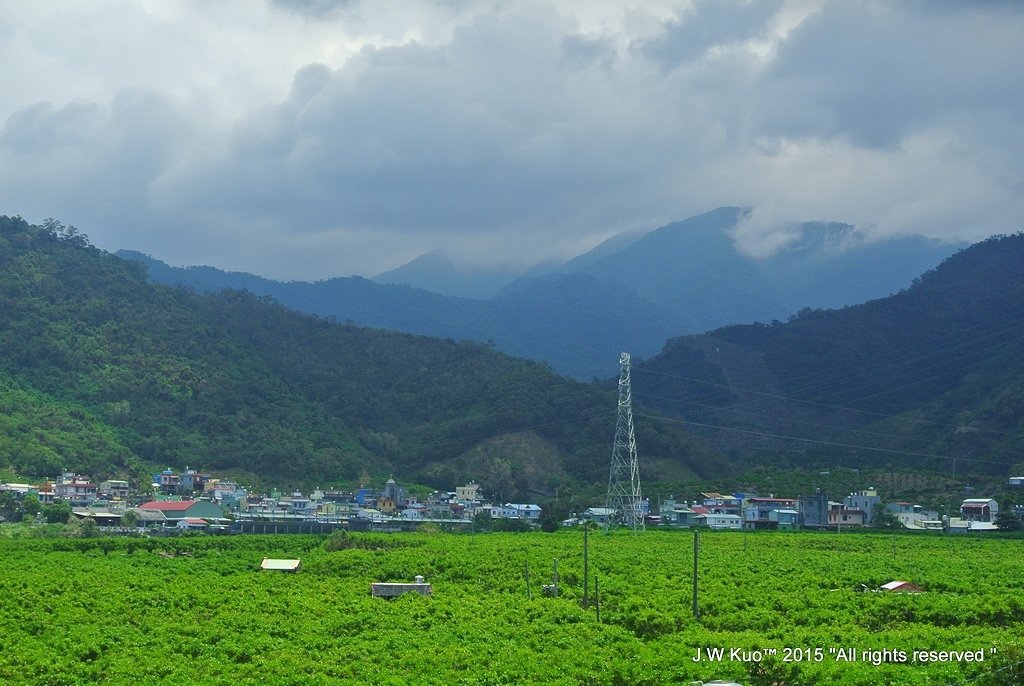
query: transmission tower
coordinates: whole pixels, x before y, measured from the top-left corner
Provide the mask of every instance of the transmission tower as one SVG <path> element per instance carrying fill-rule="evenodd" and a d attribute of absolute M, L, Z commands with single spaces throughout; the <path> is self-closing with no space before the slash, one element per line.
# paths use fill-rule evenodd
<path fill-rule="evenodd" d="M 642 497 L 639 476 L 637 453 L 631 403 L 630 354 L 623 351 L 620 355 L 620 370 L 617 418 L 606 501 L 606 508 L 614 512 L 610 518 L 610 524 L 628 526 L 635 531 L 643 529 Z"/>

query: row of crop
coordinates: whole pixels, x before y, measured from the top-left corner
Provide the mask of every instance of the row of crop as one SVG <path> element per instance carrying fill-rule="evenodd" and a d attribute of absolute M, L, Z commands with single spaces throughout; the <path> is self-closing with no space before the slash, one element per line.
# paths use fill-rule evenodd
<path fill-rule="evenodd" d="M 1022 640 L 1021 603 L 1011 595 L 1021 571 L 1020 547 L 969 541 L 904 542 L 903 559 L 892 557 L 890 537 L 849 537 L 850 543 L 809 536 L 705 535 L 700 558 L 700 620 L 690 614 L 692 547 L 684 536 L 592 536 L 589 549 L 591 607 L 583 609 L 582 540 L 575 531 L 560 534 L 384 537 L 382 546 L 359 546 L 328 552 L 319 537 L 249 537 L 197 539 L 189 550 L 175 550 L 172 543 L 150 549 L 78 550 L 57 542 L 0 542 L 0 596 L 10 600 L 0 606 L 0 683 L 245 683 L 249 678 L 279 683 L 429 683 L 662 684 L 729 676 L 743 681 L 795 674 L 801 683 L 872 683 L 943 684 L 977 674 L 985 665 L 944 664 L 926 665 L 814 662 L 797 664 L 693 662 L 698 647 L 831 647 L 945 649 L 1011 648 Z M 853 592 L 857 579 L 882 579 L 907 570 L 952 589 L 912 596 Z M 368 585 L 373 580 L 408 580 L 422 573 L 434 584 L 434 597 L 406 596 L 390 602 L 369 598 Z M 294 575 L 260 573 L 257 565 L 264 555 L 303 558 L 303 570 Z M 541 597 L 539 584 L 550 582 L 558 558 L 560 598 Z M 593 606 L 593 579 L 600 580 L 601 624 Z M 986 555 L 988 566 L 972 564 L 963 553 Z M 531 570 L 532 599 L 527 597 L 526 566 Z"/>

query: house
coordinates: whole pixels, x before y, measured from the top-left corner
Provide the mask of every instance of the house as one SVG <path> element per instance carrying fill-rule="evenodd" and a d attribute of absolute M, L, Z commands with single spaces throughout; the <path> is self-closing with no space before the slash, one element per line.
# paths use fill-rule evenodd
<path fill-rule="evenodd" d="M 312 505 L 312 501 L 304 496 L 301 492 L 296 491 L 289 497 L 282 498 L 279 502 L 288 509 L 287 511 L 294 514 L 311 515 L 315 512 L 316 508 Z"/>
<path fill-rule="evenodd" d="M 854 526 L 859 527 L 867 525 L 866 514 L 863 510 L 850 508 L 846 507 L 839 503 L 835 502 L 829 502 L 829 525 L 835 527 L 840 528 L 846 526 Z"/>
<path fill-rule="evenodd" d="M 616 513 L 615 508 L 593 507 L 587 509 L 582 515 L 582 519 L 594 522 L 600 525 L 609 525 Z"/>
<path fill-rule="evenodd" d="M 193 518 L 213 520 L 218 520 L 224 518 L 224 512 L 222 508 L 214 503 L 206 501 L 181 500 L 183 501 L 153 501 L 142 504 L 138 509 L 140 513 L 158 512 L 163 516 L 166 522 L 174 524 L 187 518 Z"/>
<path fill-rule="evenodd" d="M 809 528 L 825 528 L 829 526 L 829 502 L 826 494 L 817 489 L 813 495 L 803 496 L 799 496 L 797 508 L 801 514 L 802 526 Z"/>
<path fill-rule="evenodd" d="M 772 521 L 770 513 L 774 510 L 784 509 L 789 510 L 794 510 L 797 502 L 793 499 L 769 497 L 748 497 L 743 502 L 743 527 L 750 529 L 770 529 L 778 527 L 778 520 Z"/>
<path fill-rule="evenodd" d="M 455 496 L 455 500 L 461 502 L 479 502 L 482 496 L 480 489 L 480 485 L 473 482 L 463 486 L 456 487 Z"/>
<path fill-rule="evenodd" d="M 924 526 L 924 522 L 934 522 L 940 519 L 937 512 L 933 510 L 925 510 L 921 505 L 915 505 L 913 511 L 908 513 L 900 513 L 895 516 L 904 528 L 915 529 L 919 529 L 928 528 Z"/>
<path fill-rule="evenodd" d="M 378 510 L 371 508 L 359 508 L 354 516 L 358 519 L 377 522 L 384 521 L 386 518 L 384 514 Z"/>
<path fill-rule="evenodd" d="M 509 518 L 536 521 L 541 518 L 542 508 L 535 504 L 528 504 L 506 503 L 503 508 L 509 514 Z"/>
<path fill-rule="evenodd" d="M 1015 477 L 1010 477 L 1008 482 L 1010 486 L 1020 486 L 1024 485 L 1024 476 L 1017 476 Z"/>
<path fill-rule="evenodd" d="M 55 503 L 56 497 L 55 488 L 52 482 L 47 481 L 38 487 L 37 497 L 42 505 L 47 505 Z"/>
<path fill-rule="evenodd" d="M 740 516 L 736 514 L 723 514 L 707 513 L 709 514 L 699 515 L 695 519 L 702 525 L 712 529 L 733 529 L 738 530 L 742 528 L 742 520 Z"/>
<path fill-rule="evenodd" d="M 686 506 L 685 503 L 679 503 L 672 497 L 662 501 L 660 505 L 659 512 L 662 524 L 674 527 L 689 527 L 697 525 L 696 520 L 698 513 Z"/>
<path fill-rule="evenodd" d="M 180 486 L 180 476 L 172 470 L 168 468 L 157 474 L 153 475 L 153 484 L 161 493 L 168 494 L 177 493 Z"/>
<path fill-rule="evenodd" d="M 207 521 L 201 518 L 187 517 L 177 521 L 176 526 L 178 529 L 185 530 L 206 530 L 209 525 Z"/>
<path fill-rule="evenodd" d="M 115 499 L 125 499 L 129 496 L 130 490 L 129 482 L 122 480 L 107 480 L 100 483 L 99 488 L 99 494 L 105 497 Z"/>
<path fill-rule="evenodd" d="M 845 507 L 850 510 L 860 510 L 864 512 L 864 522 L 869 525 L 874 522 L 876 509 L 881 505 L 881 498 L 875 488 L 869 488 L 858 492 L 852 493 L 845 498 L 843 503 Z"/>
<path fill-rule="evenodd" d="M 978 522 L 993 522 L 998 514 L 998 505 L 997 500 L 982 498 L 963 499 L 960 510 L 962 519 L 967 521 Z"/>
<path fill-rule="evenodd" d="M 210 478 L 208 474 L 201 473 L 195 470 L 186 467 L 186 471 L 179 476 L 179 488 L 182 493 L 190 493 L 196 491 L 201 491 L 205 489 L 205 485 Z"/>
<path fill-rule="evenodd" d="M 776 528 L 786 530 L 800 529 L 801 514 L 798 510 L 792 509 L 781 508 L 779 509 L 774 509 L 769 512 L 769 521 L 775 523 Z"/>
<path fill-rule="evenodd" d="M 702 503 L 709 513 L 716 514 L 730 514 L 741 515 L 741 500 L 734 496 L 721 494 L 716 492 L 710 493 L 701 493 Z"/>
<path fill-rule="evenodd" d="M 358 505 L 366 507 L 373 507 L 376 503 L 376 499 L 371 488 L 361 487 L 354 493 L 354 500 Z"/>
<path fill-rule="evenodd" d="M 417 504 L 413 504 L 400 511 L 400 517 L 403 519 L 415 520 L 420 519 L 425 519 L 427 510 L 425 506 Z"/>
<path fill-rule="evenodd" d="M 335 490 L 330 490 L 323 492 L 322 498 L 324 501 L 342 504 L 347 504 L 353 502 L 354 498 L 354 494 L 347 492 Z"/>
<path fill-rule="evenodd" d="M 334 501 L 325 500 L 317 504 L 316 515 L 317 519 L 326 519 L 337 518 L 345 514 L 347 515 L 349 510 L 347 505 L 340 504 Z"/>
<path fill-rule="evenodd" d="M 73 506 L 88 506 L 97 500 L 98 487 L 90 482 L 88 478 L 67 471 L 54 486 L 54 494 L 57 499 L 66 501 Z"/>
<path fill-rule="evenodd" d="M 35 490 L 30 484 L 16 483 L 5 483 L 0 485 L 0 492 L 4 492 L 4 491 L 12 493 L 19 497 L 23 497 L 35 491 Z"/>
<path fill-rule="evenodd" d="M 234 482 L 229 480 L 214 479 L 210 478 L 203 485 L 203 491 L 205 496 L 224 503 L 230 502 L 235 503 L 241 502 L 247 495 L 246 489 Z"/>

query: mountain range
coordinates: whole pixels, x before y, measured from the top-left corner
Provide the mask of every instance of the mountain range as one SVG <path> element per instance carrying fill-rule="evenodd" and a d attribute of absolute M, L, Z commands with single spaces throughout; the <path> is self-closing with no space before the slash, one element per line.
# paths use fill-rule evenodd
<path fill-rule="evenodd" d="M 671 340 L 662 352 L 639 366 L 635 373 L 636 398 L 667 416 L 675 418 L 724 452 L 749 463 L 796 464 L 806 467 L 846 466 L 918 469 L 947 474 L 982 473 L 1007 475 L 1024 469 L 1024 234 L 994 237 L 960 251 L 895 295 L 836 310 L 804 309 L 784 323 L 736 325 Z"/>
<path fill-rule="evenodd" d="M 71 227 L 30 225 L 18 218 L 0 217 L 0 470 L 44 477 L 68 468 L 102 476 L 133 474 L 142 479 L 155 468 L 192 466 L 261 483 L 306 485 L 355 484 L 387 475 L 440 487 L 473 477 L 500 499 L 588 488 L 599 491 L 605 478 L 617 403 L 613 380 L 585 384 L 558 375 L 543 364 L 511 357 L 483 345 L 360 327 L 290 310 L 268 297 L 231 289 L 208 294 L 156 284 L 140 264 L 99 251 Z M 949 475 L 1006 475 L 1024 468 L 1024 235 L 999 236 L 960 250 L 895 294 L 839 309 L 804 308 L 783 321 L 729 326 L 670 339 L 662 352 L 634 366 L 632 383 L 643 477 L 646 484 L 723 482 L 751 467 L 810 469 L 864 468 Z"/>
<path fill-rule="evenodd" d="M 236 290 L 207 294 L 152 283 L 141 265 L 98 250 L 73 228 L 54 223 L 35 227 L 18 218 L 0 218 L 0 469 L 30 477 L 53 476 L 68 468 L 98 478 L 129 474 L 146 484 L 154 469 L 194 467 L 258 484 L 307 486 L 354 485 L 388 477 L 447 489 L 474 478 L 495 498 L 533 497 L 570 486 L 605 484 L 617 406 L 615 390 L 560 377 L 541 364 L 510 357 L 482 345 L 359 327 L 292 311 L 271 299 Z M 641 429 L 650 478 L 690 478 L 722 469 L 722 458 L 674 426 L 666 425 Z"/>
<path fill-rule="evenodd" d="M 559 266 L 536 270 L 513 280 L 511 271 L 466 271 L 439 253 L 431 253 L 372 281 L 356 277 L 341 277 L 315 282 L 279 282 L 244 273 L 227 272 L 211 267 L 172 267 L 146 254 L 121 250 L 117 255 L 145 263 L 153 281 L 209 292 L 230 288 L 272 297 L 293 309 L 362 325 L 431 336 L 491 343 L 501 352 L 546 363 L 554 370 L 581 380 L 613 376 L 620 349 L 642 358 L 656 354 L 669 337 L 706 331 L 729 324 L 782 319 L 804 307 L 840 307 L 883 296 L 908 286 L 912 279 L 961 247 L 917 236 L 870 242 L 853 225 L 811 222 L 790 225 L 788 245 L 769 257 L 754 260 L 738 249 L 732 234 L 751 211 L 743 208 L 725 207 L 642 234 L 624 233 Z M 486 299 L 459 297 L 433 292 L 424 287 L 455 292 L 498 293 Z"/>

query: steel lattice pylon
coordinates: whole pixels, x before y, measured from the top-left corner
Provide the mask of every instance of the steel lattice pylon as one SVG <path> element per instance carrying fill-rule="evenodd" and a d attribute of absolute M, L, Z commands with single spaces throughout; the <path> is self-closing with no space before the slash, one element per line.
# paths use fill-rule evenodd
<path fill-rule="evenodd" d="M 628 526 L 635 531 L 643 529 L 642 497 L 639 476 L 637 452 L 631 404 L 630 353 L 622 352 L 620 356 L 620 374 L 617 418 L 606 501 L 606 508 L 614 512 L 609 519 L 610 524 Z"/>

